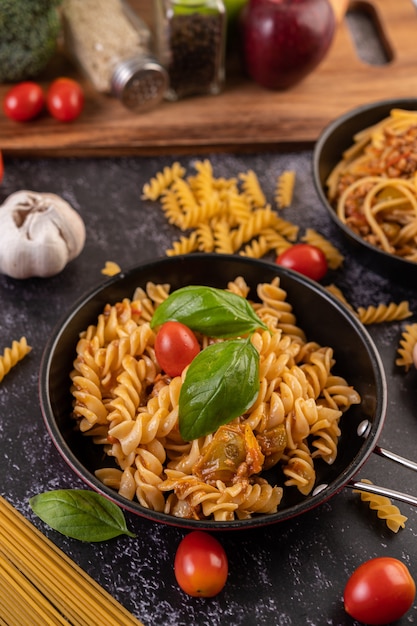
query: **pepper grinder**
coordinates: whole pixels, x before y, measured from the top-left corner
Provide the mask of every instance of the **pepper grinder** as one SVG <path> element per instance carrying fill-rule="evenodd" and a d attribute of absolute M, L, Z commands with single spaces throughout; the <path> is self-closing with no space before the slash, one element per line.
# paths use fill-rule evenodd
<path fill-rule="evenodd" d="M 167 70 L 169 78 L 169 87 L 165 95 L 166 99 L 174 101 L 187 96 L 202 94 L 219 94 L 223 87 L 225 76 L 226 11 L 222 0 L 154 0 L 155 14 L 155 49 L 158 60 Z"/>

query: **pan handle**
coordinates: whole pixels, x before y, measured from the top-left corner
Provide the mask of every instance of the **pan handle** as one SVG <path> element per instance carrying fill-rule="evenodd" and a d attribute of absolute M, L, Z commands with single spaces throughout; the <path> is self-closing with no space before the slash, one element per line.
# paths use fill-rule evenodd
<path fill-rule="evenodd" d="M 407 494 L 372 484 L 365 483 L 360 481 L 350 481 L 346 486 L 353 489 L 358 489 L 367 492 L 397 500 L 404 502 L 413 506 L 417 506 L 417 497 L 412 496 Z M 373 452 L 382 457 L 393 461 L 412 470 L 417 471 L 417 463 L 405 458 L 379 446 L 375 446 Z M 358 436 L 366 437 L 371 427 L 371 422 L 368 420 L 363 420 L 359 425 L 357 429 Z"/>
<path fill-rule="evenodd" d="M 359 481 L 349 481 L 345 486 L 353 489 L 357 489 L 366 492 L 390 498 L 396 500 L 401 501 L 410 505 L 417 507 L 417 497 L 412 496 L 407 494 L 376 485 L 363 482 Z"/>
<path fill-rule="evenodd" d="M 417 471 L 417 463 L 394 453 L 386 449 L 376 445 L 372 451 L 382 457 L 386 458 L 415 471 Z M 369 420 L 365 419 L 358 425 L 357 430 L 357 434 L 361 437 L 365 438 L 368 434 L 372 426 L 371 422 Z"/>
<path fill-rule="evenodd" d="M 392 460 L 395 462 L 415 471 L 417 471 L 417 463 L 405 458 L 390 451 L 382 447 L 376 446 L 373 451 L 375 453 L 382 457 Z"/>

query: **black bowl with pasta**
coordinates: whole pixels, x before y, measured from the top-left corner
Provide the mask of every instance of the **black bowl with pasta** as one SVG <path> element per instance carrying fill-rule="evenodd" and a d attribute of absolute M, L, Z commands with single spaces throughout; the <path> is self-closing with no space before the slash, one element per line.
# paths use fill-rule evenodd
<path fill-rule="evenodd" d="M 417 153 L 415 144 L 417 135 L 417 98 L 380 100 L 349 111 L 336 119 L 326 127 L 316 142 L 313 154 L 313 171 L 315 187 L 325 208 L 348 242 L 354 246 L 356 254 L 366 266 L 384 275 L 409 282 L 417 277 L 417 187 L 413 180 L 417 165 Z M 411 124 L 416 126 L 409 136 L 403 135 Z M 403 113 L 411 111 L 411 116 Z"/>
<path fill-rule="evenodd" d="M 372 452 L 383 425 L 387 401 L 385 376 L 378 352 L 367 331 L 347 307 L 317 283 L 297 273 L 268 262 L 233 255 L 195 254 L 153 260 L 107 280 L 76 303 L 55 329 L 44 352 L 40 372 L 40 404 L 48 432 L 65 461 L 87 485 L 129 511 L 153 521 L 188 528 L 223 530 L 254 528 L 297 516 L 326 501 L 347 485 Z M 250 339 L 259 356 L 259 389 L 254 403 L 239 417 L 210 434 L 190 442 L 183 441 L 178 430 L 178 391 L 184 380 L 166 377 L 155 364 L 154 332 L 148 323 L 157 305 L 167 297 L 167 284 L 171 293 L 188 284 L 233 291 L 247 301 L 268 329 L 254 330 Z M 364 418 L 371 423 L 365 437 L 360 429 Z"/>

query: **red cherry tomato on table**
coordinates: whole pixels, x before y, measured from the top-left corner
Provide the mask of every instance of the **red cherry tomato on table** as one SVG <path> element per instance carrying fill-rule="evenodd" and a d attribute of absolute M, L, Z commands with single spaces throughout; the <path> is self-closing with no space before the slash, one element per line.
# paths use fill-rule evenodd
<path fill-rule="evenodd" d="M 276 260 L 277 264 L 287 268 L 292 269 L 312 279 L 317 281 L 324 277 L 328 269 L 327 261 L 325 255 L 321 249 L 313 245 L 305 243 L 299 243 L 293 245 L 278 256 Z"/>
<path fill-rule="evenodd" d="M 33 119 L 39 115 L 44 106 L 45 100 L 43 90 L 37 83 L 29 81 L 24 81 L 13 86 L 6 94 L 3 103 L 3 109 L 6 116 L 15 121 L 24 122 Z"/>
<path fill-rule="evenodd" d="M 218 594 L 225 585 L 228 573 L 228 560 L 224 549 L 217 539 L 208 533 L 201 531 L 192 531 L 182 539 L 178 547 L 175 558 L 174 569 L 176 580 L 183 591 L 189 595 L 197 597 L 212 597 Z"/>
<path fill-rule="evenodd" d="M 162 370 L 172 377 L 181 375 L 184 368 L 191 363 L 194 358 L 200 351 L 200 346 L 192 330 L 180 322 L 174 321 L 169 321 L 162 324 L 157 333 L 155 341 L 155 352 L 156 358 Z"/>
<path fill-rule="evenodd" d="M 80 115 L 84 105 L 84 93 L 80 84 L 76 81 L 70 78 L 65 77 L 61 77 L 52 82 L 47 91 L 46 102 L 49 113 L 54 117 L 60 121 L 67 122 L 72 121 Z"/>
<path fill-rule="evenodd" d="M 416 585 L 406 565 L 394 557 L 378 557 L 365 562 L 357 568 L 347 582 L 344 592 L 344 603 L 346 612 L 356 620 L 371 625 L 384 625 L 400 619 L 411 607 L 415 597 Z"/>

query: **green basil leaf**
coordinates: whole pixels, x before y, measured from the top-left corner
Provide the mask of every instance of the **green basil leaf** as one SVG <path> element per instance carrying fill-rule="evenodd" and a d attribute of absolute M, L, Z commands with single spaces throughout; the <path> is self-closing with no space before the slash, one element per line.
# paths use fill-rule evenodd
<path fill-rule="evenodd" d="M 241 296 L 221 289 L 203 286 L 186 286 L 175 291 L 163 302 L 157 308 L 151 321 L 151 327 L 158 327 L 167 321 L 172 320 L 181 322 L 194 331 L 200 332 L 209 337 L 225 338 L 236 337 L 247 334 L 261 328 L 267 330 L 267 326 L 261 321 L 247 300 Z"/>
<path fill-rule="evenodd" d="M 123 512 L 117 505 L 98 493 L 85 490 L 67 489 L 65 490 L 54 490 L 36 495 L 29 499 L 29 504 L 36 515 L 53 529 L 69 537 L 83 541 L 92 542 L 104 541 L 125 534 L 131 537 L 136 536 L 127 529 Z"/>
<path fill-rule="evenodd" d="M 246 411 L 255 401 L 259 391 L 259 353 L 249 340 L 235 339 L 219 343 L 212 344 L 200 352 L 193 360 L 189 366 L 181 390 L 179 400 L 179 421 L 180 433 L 184 440 L 189 441 L 214 432 L 220 426 L 226 424 Z"/>

